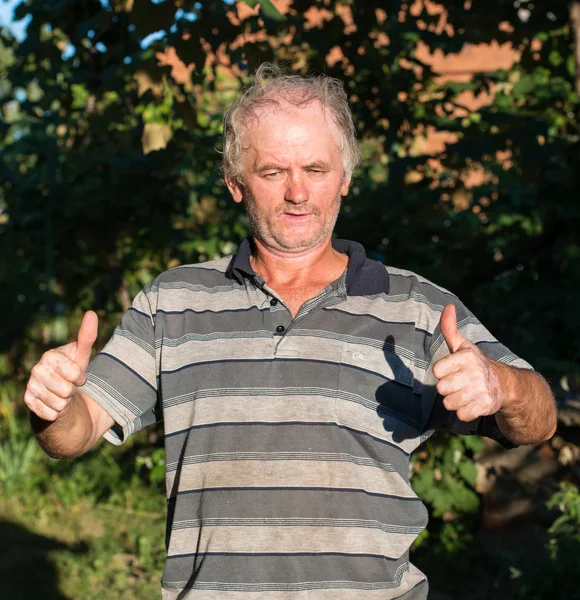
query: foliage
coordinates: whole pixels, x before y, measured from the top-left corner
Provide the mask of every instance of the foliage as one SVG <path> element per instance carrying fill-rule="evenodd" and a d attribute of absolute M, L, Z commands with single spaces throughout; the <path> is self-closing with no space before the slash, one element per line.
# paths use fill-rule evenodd
<path fill-rule="evenodd" d="M 366 156 L 339 221 L 337 234 L 361 241 L 375 257 L 415 270 L 458 293 L 499 338 L 542 370 L 555 375 L 577 372 L 580 343 L 566 334 L 579 320 L 574 301 L 579 276 L 578 221 L 578 97 L 574 90 L 573 38 L 566 1 L 552 2 L 549 7 L 527 4 L 525 22 L 518 3 L 496 0 L 493 8 L 460 0 L 445 3 L 445 21 L 437 3 L 405 3 L 387 13 L 380 2 L 319 3 L 313 0 L 296 0 L 282 17 L 270 2 L 246 2 L 256 9 L 247 16 L 240 6 L 217 1 L 203 2 L 50 1 L 21 3 L 16 17 L 31 16 L 25 40 L 18 44 L 5 33 L 1 37 L 0 154 L 3 176 L 0 182 L 0 308 L 13 317 L 1 325 L 2 349 L 21 378 L 42 348 L 59 343 L 73 332 L 82 310 L 95 307 L 104 319 L 103 340 L 118 320 L 119 313 L 142 286 L 167 267 L 229 253 L 248 231 L 246 219 L 230 203 L 216 166 L 222 113 L 251 70 L 262 60 L 277 60 L 296 72 L 323 71 L 345 81 Z M 514 67 L 460 81 L 438 78 L 431 65 L 433 53 L 457 53 L 464 45 L 492 42 L 514 46 Z M 421 144 L 430 128 L 453 135 L 441 154 L 421 155 Z M 461 108 L 466 98 L 488 93 L 494 96 L 476 112 Z M 481 169 L 480 185 L 467 186 L 468 175 Z M 159 30 L 160 39 L 144 45 L 149 35 Z M 557 310 L 553 290 L 559 289 Z"/>
<path fill-rule="evenodd" d="M 18 494 L 0 498 L 0 512 L 10 523 L 0 520 L 0 532 L 4 540 L 10 540 L 10 556 L 3 556 L 3 565 L 13 563 L 12 569 L 3 572 L 3 599 L 42 597 L 51 600 L 117 598 L 121 600 L 158 597 L 161 574 L 165 560 L 164 537 L 164 512 L 135 511 L 127 507 L 115 507 L 105 504 L 94 507 L 80 500 L 64 508 L 50 492 L 32 503 L 28 496 Z"/>
<path fill-rule="evenodd" d="M 560 484 L 560 490 L 554 494 L 548 503 L 548 508 L 558 508 L 562 514 L 556 519 L 548 531 L 552 537 L 549 544 L 552 559 L 557 560 L 563 556 L 566 552 L 562 545 L 563 542 L 570 541 L 576 544 L 580 544 L 580 493 L 577 486 L 567 482 Z"/>
<path fill-rule="evenodd" d="M 149 598 L 159 595 L 159 583 L 165 559 L 164 534 L 166 508 L 164 495 L 157 482 L 150 482 L 139 474 L 138 469 L 143 452 L 151 453 L 143 434 L 138 434 L 131 444 L 121 450 L 109 445 L 103 446 L 74 461 L 59 461 L 51 459 L 41 452 L 30 432 L 30 427 L 22 411 L 16 410 L 9 392 L 18 391 L 5 384 L 0 390 L 1 400 L 0 425 L 0 536 L 5 542 L 0 549 L 3 598 L 42 597 L 61 600 L 68 598 L 98 599 L 108 597 L 130 600 L 137 597 Z M 36 577 L 29 577 L 32 570 Z"/>
<path fill-rule="evenodd" d="M 461 437 L 448 434 L 438 434 L 435 440 L 431 439 L 426 442 L 424 448 L 415 458 L 413 465 L 414 474 L 412 481 L 414 491 L 432 507 L 432 515 L 437 518 L 446 516 L 448 520 L 467 514 L 476 512 L 479 506 L 479 500 L 477 494 L 474 490 L 477 472 L 473 460 L 473 455 L 484 448 L 484 444 L 480 437 Z"/>
<path fill-rule="evenodd" d="M 516 584 L 513 588 L 513 599 L 518 600 L 546 600 L 554 597 L 554 590 L 558 590 L 558 598 L 573 600 L 578 597 L 577 572 L 577 557 L 580 550 L 580 494 L 577 485 L 567 482 L 562 482 L 559 489 L 547 503 L 548 508 L 557 509 L 561 513 L 547 530 L 548 537 L 545 560 L 534 568 L 527 566 L 520 568 L 512 567 L 512 578 Z"/>
<path fill-rule="evenodd" d="M 40 449 L 37 443 L 30 435 L 28 428 L 21 427 L 10 404 L 10 394 L 14 389 L 13 385 L 0 386 L 0 487 L 8 491 L 19 485 L 20 482 L 28 480 L 32 475 L 39 457 Z"/>
<path fill-rule="evenodd" d="M 275 60 L 298 73 L 323 72 L 343 79 L 362 141 L 364 159 L 338 221 L 337 235 L 361 241 L 373 257 L 418 272 L 457 293 L 499 339 L 552 378 L 580 373 L 580 338 L 569 334 L 580 327 L 576 296 L 580 283 L 579 206 L 580 149 L 579 98 L 574 89 L 574 39 L 567 0 L 547 3 L 449 1 L 385 3 L 374 0 L 327 1 L 294 0 L 283 16 L 269 0 L 246 0 L 247 6 L 222 1 L 30 0 L 19 5 L 16 17 L 31 16 L 25 40 L 17 42 L 5 31 L 0 32 L 0 309 L 5 317 L 0 325 L 0 385 L 14 385 L 9 397 L 14 399 L 43 350 L 62 343 L 76 333 L 83 310 L 96 308 L 102 323 L 98 345 L 102 345 L 139 288 L 169 267 L 231 253 L 248 231 L 247 219 L 230 203 L 217 166 L 222 114 L 251 72 L 263 60 Z M 61 507 L 75 508 L 86 498 L 90 506 L 129 506 L 152 502 L 149 490 L 161 491 L 163 450 L 150 450 L 146 433 L 120 451 L 106 446 L 75 463 L 51 461 L 34 450 L 22 420 L 14 420 L 4 402 L 0 435 L 0 487 L 16 497 L 26 489 L 30 503 L 45 494 Z M 435 518 L 418 548 L 465 558 L 479 501 L 473 489 L 475 439 L 435 438 L 415 460 L 415 488 L 430 506 Z M 512 44 L 513 66 L 458 79 L 439 77 L 432 65 L 435 52 L 445 57 L 482 43 Z M 441 131 L 448 141 L 443 151 L 423 151 L 428 131 Z M 565 518 L 554 531 L 555 548 L 561 548 L 560 528 L 573 523 Z M 480 109 L 464 108 L 468 98 L 479 100 Z M 111 564 L 107 549 L 102 565 Z"/>
<path fill-rule="evenodd" d="M 474 462 L 474 455 L 483 449 L 484 444 L 480 437 L 459 437 L 449 433 L 439 432 L 432 437 L 411 457 L 412 488 L 428 507 L 430 516 L 429 526 L 415 541 L 413 548 L 417 562 L 431 564 L 435 561 L 442 567 L 452 565 L 455 573 L 461 572 L 465 576 L 468 572 L 473 553 L 472 548 L 479 514 L 480 500 L 475 488 L 477 471 Z"/>

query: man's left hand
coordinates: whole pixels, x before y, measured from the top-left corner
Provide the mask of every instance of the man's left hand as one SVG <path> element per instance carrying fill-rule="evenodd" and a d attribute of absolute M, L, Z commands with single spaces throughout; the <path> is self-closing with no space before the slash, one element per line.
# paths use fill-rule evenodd
<path fill-rule="evenodd" d="M 440 322 L 440 329 L 451 353 L 434 364 L 433 373 L 439 380 L 436 386 L 437 391 L 444 397 L 444 405 L 447 410 L 455 411 L 459 420 L 466 422 L 472 421 L 480 417 L 497 413 L 503 406 L 504 396 L 500 382 L 499 371 L 500 365 L 491 360 L 474 344 L 462 336 L 458 330 L 455 306 L 449 303 L 442 311 Z"/>

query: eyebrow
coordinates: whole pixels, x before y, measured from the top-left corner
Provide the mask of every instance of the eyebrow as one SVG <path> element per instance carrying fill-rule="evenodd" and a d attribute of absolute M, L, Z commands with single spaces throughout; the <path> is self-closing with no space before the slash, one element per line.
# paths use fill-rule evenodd
<path fill-rule="evenodd" d="M 259 167 L 254 167 L 254 172 L 261 173 L 271 170 L 284 171 L 288 169 L 276 163 L 267 163 Z M 327 163 L 323 161 L 317 161 L 305 165 L 301 168 L 307 169 L 311 169 L 330 170 L 331 166 Z"/>
<path fill-rule="evenodd" d="M 274 163 L 267 163 L 259 167 L 254 167 L 254 171 L 260 173 L 270 170 L 285 170 L 281 165 Z"/>
<path fill-rule="evenodd" d="M 329 170 L 331 169 L 331 165 L 323 161 L 315 161 L 315 162 L 305 165 L 304 169 L 305 168 L 308 169 L 312 169 Z"/>

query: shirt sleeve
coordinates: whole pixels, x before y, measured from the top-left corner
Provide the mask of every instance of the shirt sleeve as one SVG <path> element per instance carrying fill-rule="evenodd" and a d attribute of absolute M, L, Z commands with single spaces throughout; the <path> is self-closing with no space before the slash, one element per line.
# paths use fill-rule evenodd
<path fill-rule="evenodd" d="M 120 445 L 133 433 L 159 420 L 161 416 L 158 388 L 158 372 L 155 348 L 155 323 L 156 287 L 150 285 L 137 295 L 131 307 L 127 310 L 112 337 L 104 348 L 90 363 L 87 370 L 87 383 L 78 389 L 89 396 L 109 413 L 116 424 L 104 434 L 105 439 L 116 445 Z"/>
<path fill-rule="evenodd" d="M 481 417 L 471 422 L 464 422 L 458 419 L 454 411 L 448 411 L 443 404 L 443 397 L 437 393 L 435 386 L 438 380 L 433 373 L 433 367 L 437 361 L 449 354 L 449 350 L 441 332 L 439 323 L 441 311 L 446 303 L 453 302 L 456 308 L 458 329 L 462 336 L 472 342 L 490 358 L 496 361 L 514 367 L 533 370 L 531 365 L 511 352 L 508 348 L 499 342 L 461 302 L 454 297 L 449 296 L 440 308 L 437 323 L 432 335 L 431 342 L 428 352 L 429 360 L 424 383 L 431 392 L 431 406 L 425 429 L 432 429 L 443 428 L 462 435 L 479 435 L 496 440 L 506 448 L 512 448 L 517 447 L 501 431 L 496 421 L 495 415 Z"/>

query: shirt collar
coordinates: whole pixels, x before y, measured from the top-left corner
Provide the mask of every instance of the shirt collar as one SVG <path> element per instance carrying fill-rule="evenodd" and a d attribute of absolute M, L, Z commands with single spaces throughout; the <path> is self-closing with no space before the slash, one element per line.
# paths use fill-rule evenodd
<path fill-rule="evenodd" d="M 386 267 L 380 262 L 367 258 L 364 247 L 356 242 L 338 239 L 332 239 L 333 249 L 349 256 L 346 278 L 347 296 L 364 296 L 389 292 L 389 277 Z M 232 259 L 228 268 L 227 275 L 242 284 L 245 276 L 253 279 L 257 276 L 250 263 L 253 243 L 251 238 L 246 238 L 241 244 L 237 253 Z"/>

